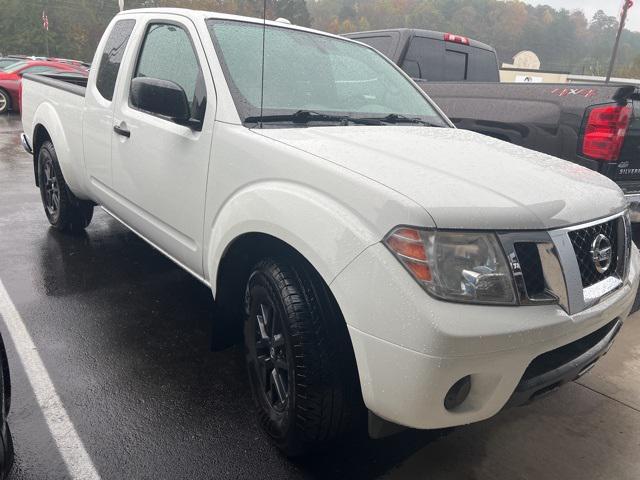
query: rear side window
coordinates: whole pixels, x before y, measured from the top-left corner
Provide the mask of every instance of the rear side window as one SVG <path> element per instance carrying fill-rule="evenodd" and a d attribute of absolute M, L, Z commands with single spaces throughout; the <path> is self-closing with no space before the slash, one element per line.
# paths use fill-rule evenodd
<path fill-rule="evenodd" d="M 97 89 L 104 98 L 108 100 L 112 100 L 116 82 L 121 62 L 129 39 L 135 24 L 135 20 L 129 19 L 116 22 L 107 40 L 100 63 L 96 84 Z"/>
<path fill-rule="evenodd" d="M 450 81 L 495 82 L 499 81 L 497 58 L 493 51 L 471 46 L 455 44 L 438 39 L 423 37 L 414 37 L 411 42 L 401 68 L 409 75 L 415 78 L 438 82 L 445 82 Z"/>
<path fill-rule="evenodd" d="M 452 50 L 446 50 L 445 55 L 445 71 L 444 78 L 448 81 L 462 81 L 467 80 L 467 54 L 465 53 Z"/>
<path fill-rule="evenodd" d="M 499 82 L 499 72 L 498 63 L 496 55 L 493 51 L 476 48 L 472 48 L 472 51 L 469 56 L 468 61 L 468 81 L 483 82 Z"/>
<path fill-rule="evenodd" d="M 444 73 L 444 41 L 423 37 L 414 37 L 411 41 L 401 67 L 410 77 L 424 79 L 431 81 L 441 81 L 445 80 Z"/>
<path fill-rule="evenodd" d="M 198 99 L 202 94 L 204 87 L 204 81 L 198 61 L 189 34 L 182 28 L 173 24 L 151 24 L 148 29 L 140 55 L 134 77 L 147 77 L 171 81 L 182 87 L 186 94 L 187 99 L 192 101 L 192 115 L 200 118 L 203 112 L 198 115 L 193 111 L 199 108 Z"/>

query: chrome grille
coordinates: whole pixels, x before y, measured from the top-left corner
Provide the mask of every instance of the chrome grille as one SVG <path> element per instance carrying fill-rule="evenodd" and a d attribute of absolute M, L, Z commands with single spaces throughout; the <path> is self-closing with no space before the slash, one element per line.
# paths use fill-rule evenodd
<path fill-rule="evenodd" d="M 631 243 L 629 216 L 621 213 L 607 218 L 579 225 L 547 231 L 532 231 L 502 232 L 498 234 L 512 272 L 520 305 L 538 305 L 546 303 L 557 303 L 569 313 L 577 313 L 599 302 L 602 298 L 621 287 L 626 276 Z M 598 249 L 598 241 L 594 246 L 594 239 L 599 235 L 606 235 L 611 247 L 611 264 L 603 271 L 602 261 L 595 265 L 592 250 L 602 253 L 602 249 Z"/>
<path fill-rule="evenodd" d="M 569 232 L 569 237 L 573 246 L 580 271 L 581 278 L 583 287 L 588 287 L 597 283 L 609 277 L 617 271 L 618 253 L 619 246 L 618 237 L 618 228 L 617 224 L 620 219 L 616 219 L 581 229 Z M 593 242 L 599 234 L 605 235 L 611 243 L 612 253 L 612 259 L 611 264 L 605 272 L 598 272 L 594 263 L 591 252 Z"/>

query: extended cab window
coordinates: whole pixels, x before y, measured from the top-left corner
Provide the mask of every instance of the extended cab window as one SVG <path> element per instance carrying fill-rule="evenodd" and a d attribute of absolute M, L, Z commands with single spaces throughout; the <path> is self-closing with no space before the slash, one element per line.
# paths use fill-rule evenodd
<path fill-rule="evenodd" d="M 135 24 L 135 20 L 121 20 L 116 22 L 107 40 L 102 56 L 96 81 L 96 86 L 101 95 L 108 100 L 112 100 L 118 73 L 125 49 Z"/>
<path fill-rule="evenodd" d="M 201 120 L 204 116 L 204 81 L 201 69 L 189 35 L 183 28 L 174 24 L 157 23 L 149 25 L 133 78 L 146 77 L 165 80 L 173 82 L 182 88 L 191 104 L 191 116 Z"/>

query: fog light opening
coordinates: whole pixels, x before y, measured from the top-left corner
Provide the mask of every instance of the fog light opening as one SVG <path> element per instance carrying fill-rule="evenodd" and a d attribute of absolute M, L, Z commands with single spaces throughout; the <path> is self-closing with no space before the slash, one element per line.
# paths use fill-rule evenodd
<path fill-rule="evenodd" d="M 450 388 L 445 397 L 444 401 L 444 405 L 447 410 L 453 410 L 464 402 L 468 396 L 470 391 L 471 385 L 471 376 L 465 376 L 459 380 Z"/>

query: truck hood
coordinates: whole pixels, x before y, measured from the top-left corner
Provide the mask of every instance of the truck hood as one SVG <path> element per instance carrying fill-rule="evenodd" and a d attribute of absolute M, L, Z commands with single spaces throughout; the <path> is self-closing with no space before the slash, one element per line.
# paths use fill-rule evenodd
<path fill-rule="evenodd" d="M 468 131 L 446 128 L 432 128 L 416 126 L 355 126 L 351 127 L 313 127 L 257 130 L 259 134 L 332 162 L 382 184 L 408 197 L 426 209 L 438 228 L 493 229 L 515 230 L 538 229 L 551 229 L 593 220 L 620 212 L 627 206 L 623 194 L 616 184 L 598 173 L 566 161 Z"/>

